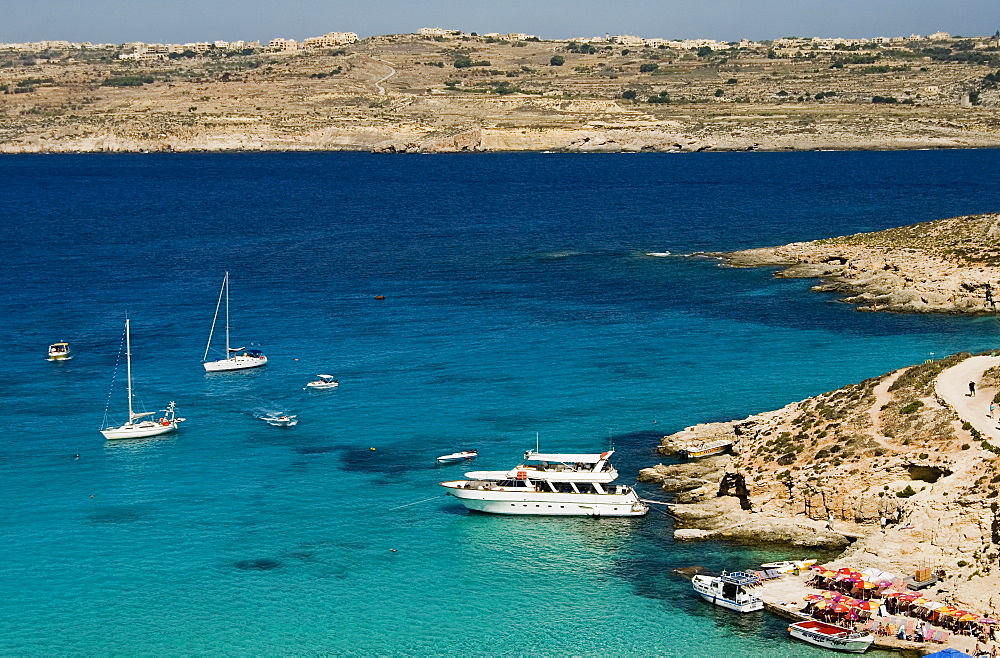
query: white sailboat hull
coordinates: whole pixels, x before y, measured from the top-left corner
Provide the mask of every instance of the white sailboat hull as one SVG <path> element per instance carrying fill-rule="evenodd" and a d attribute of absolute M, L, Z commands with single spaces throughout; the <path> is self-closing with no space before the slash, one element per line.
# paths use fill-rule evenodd
<path fill-rule="evenodd" d="M 152 421 L 147 421 L 139 423 L 129 423 L 116 428 L 109 428 L 100 431 L 106 439 L 111 440 L 145 438 L 168 433 L 177 429 L 178 425 L 176 420 L 166 424 Z"/>
<path fill-rule="evenodd" d="M 268 360 L 266 356 L 256 357 L 242 356 L 239 356 L 228 359 L 221 359 L 214 361 L 203 362 L 204 367 L 207 372 L 214 372 L 238 370 L 259 367 L 265 365 Z"/>
<path fill-rule="evenodd" d="M 448 490 L 448 494 L 458 498 L 467 509 L 486 513 L 516 515 L 620 517 L 643 516 L 648 512 L 648 507 L 638 499 L 634 492 L 626 494 L 605 494 L 559 493 L 469 488 L 464 488 L 465 480 L 440 483 Z"/>

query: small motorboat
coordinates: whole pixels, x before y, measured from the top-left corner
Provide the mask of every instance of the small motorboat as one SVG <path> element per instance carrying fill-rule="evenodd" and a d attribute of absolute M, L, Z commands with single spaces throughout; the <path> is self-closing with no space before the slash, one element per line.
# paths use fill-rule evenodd
<path fill-rule="evenodd" d="M 281 427 L 289 427 L 297 425 L 298 421 L 295 415 L 277 415 L 275 416 L 263 416 L 259 418 L 272 426 Z"/>
<path fill-rule="evenodd" d="M 48 351 L 48 360 L 52 361 L 63 360 L 67 360 L 72 358 L 69 346 L 69 344 L 65 342 L 59 342 L 49 346 Z"/>
<path fill-rule="evenodd" d="M 319 374 L 316 381 L 312 381 L 307 384 L 307 388 L 322 389 L 327 389 L 339 387 L 339 383 L 332 375 L 324 374 Z"/>
<path fill-rule="evenodd" d="M 720 576 L 696 575 L 692 578 L 693 589 L 705 600 L 716 605 L 744 613 L 762 610 L 764 606 L 762 599 L 750 593 L 748 588 L 758 583 L 759 579 L 754 575 L 743 572 L 724 573 Z"/>
<path fill-rule="evenodd" d="M 779 573 L 790 573 L 796 570 L 805 570 L 817 563 L 817 559 L 809 559 L 805 560 L 785 561 L 770 562 L 760 565 L 762 569 L 773 569 Z"/>
<path fill-rule="evenodd" d="M 791 624 L 788 628 L 789 633 L 793 637 L 815 645 L 830 649 L 851 653 L 864 653 L 874 641 L 874 636 L 869 633 L 859 633 L 850 629 L 811 619 Z"/>
<path fill-rule="evenodd" d="M 478 451 L 475 449 L 453 453 L 446 455 L 439 456 L 436 461 L 440 464 L 456 463 L 473 459 L 478 456 Z"/>

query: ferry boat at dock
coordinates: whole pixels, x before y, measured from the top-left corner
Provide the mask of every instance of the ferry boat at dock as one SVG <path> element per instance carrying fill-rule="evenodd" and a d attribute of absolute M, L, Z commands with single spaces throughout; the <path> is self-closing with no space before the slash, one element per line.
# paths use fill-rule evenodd
<path fill-rule="evenodd" d="M 703 599 L 716 605 L 740 612 L 752 612 L 762 610 L 765 604 L 762 599 L 748 592 L 747 588 L 760 580 L 756 576 L 745 572 L 724 573 L 720 576 L 696 575 L 692 577 L 692 587 Z"/>
<path fill-rule="evenodd" d="M 874 636 L 869 633 L 859 633 L 850 629 L 815 620 L 805 620 L 789 625 L 788 630 L 791 636 L 806 642 L 829 649 L 852 653 L 864 653 L 874 641 Z"/>
<path fill-rule="evenodd" d="M 650 510 L 631 486 L 609 484 L 619 475 L 608 461 L 613 451 L 597 454 L 580 454 L 542 453 L 528 450 L 525 454 L 525 463 L 507 471 L 476 471 L 465 473 L 467 479 L 439 483 L 469 510 L 497 514 L 520 515 L 615 517 L 644 516 Z"/>

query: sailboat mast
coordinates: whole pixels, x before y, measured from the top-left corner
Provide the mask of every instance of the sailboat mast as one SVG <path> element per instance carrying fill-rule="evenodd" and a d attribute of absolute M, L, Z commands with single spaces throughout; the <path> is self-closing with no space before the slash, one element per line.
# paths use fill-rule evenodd
<path fill-rule="evenodd" d="M 230 339 L 229 316 L 229 309 L 230 305 L 229 298 L 229 286 L 228 281 L 229 275 L 228 270 L 225 275 L 224 283 L 226 302 L 226 351 L 225 358 L 230 359 Z"/>
<path fill-rule="evenodd" d="M 127 373 L 128 408 L 129 414 L 129 423 L 131 423 L 134 416 L 132 401 L 133 396 L 132 391 L 131 360 L 130 337 L 130 319 L 126 318 L 125 328 L 126 338 Z"/>
<path fill-rule="evenodd" d="M 212 326 L 206 347 L 205 353 L 203 357 L 203 362 L 208 360 L 208 354 L 210 350 L 218 315 L 220 308 L 224 291 L 226 287 L 226 278 L 224 278 L 223 287 L 221 288 L 219 297 L 213 318 Z M 228 277 L 228 271 L 225 276 Z"/>

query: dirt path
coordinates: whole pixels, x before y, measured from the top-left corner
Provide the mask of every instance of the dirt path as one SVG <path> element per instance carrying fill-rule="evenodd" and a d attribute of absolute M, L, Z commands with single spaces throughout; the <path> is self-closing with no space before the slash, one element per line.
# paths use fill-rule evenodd
<path fill-rule="evenodd" d="M 384 96 L 387 94 L 387 90 L 381 85 L 397 74 L 397 70 L 394 68 L 386 61 L 373 57 L 373 59 L 385 65 L 390 69 L 391 72 L 374 82 L 380 96 Z"/>
<path fill-rule="evenodd" d="M 882 433 L 881 411 L 883 406 L 889 403 L 891 399 L 889 389 L 893 384 L 906 369 L 900 369 L 891 373 L 879 384 L 874 388 L 873 392 L 875 399 L 872 405 L 870 412 L 872 427 L 872 438 L 883 447 L 888 447 L 885 442 L 888 438 Z"/>
<path fill-rule="evenodd" d="M 969 423 L 995 445 L 1000 445 L 1000 430 L 998 426 L 1000 419 L 988 417 L 989 406 L 994 394 L 993 389 L 978 390 L 978 385 L 984 372 L 989 368 L 1000 365 L 1000 356 L 973 356 L 942 372 L 935 382 L 935 389 L 938 396 L 953 409 L 962 420 Z M 969 394 L 969 382 L 975 382 L 977 386 L 977 393 L 974 397 Z M 1000 411 L 995 415 L 1000 416 Z"/>

